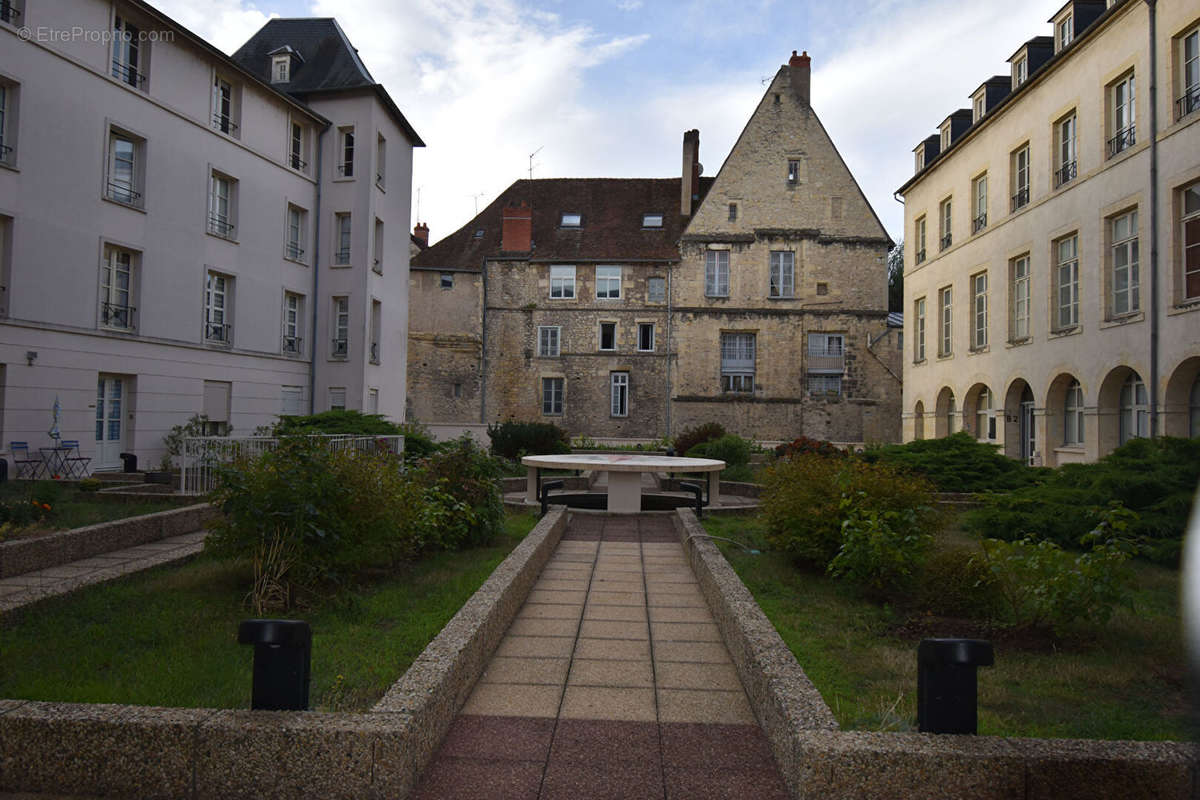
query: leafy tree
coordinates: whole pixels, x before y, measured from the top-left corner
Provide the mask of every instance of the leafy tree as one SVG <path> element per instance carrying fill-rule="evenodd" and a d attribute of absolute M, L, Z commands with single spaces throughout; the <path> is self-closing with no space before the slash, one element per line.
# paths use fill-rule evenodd
<path fill-rule="evenodd" d="M 904 243 L 902 239 L 889 253 L 887 261 L 888 283 L 888 312 L 903 312 L 903 266 L 904 262 L 903 255 Z"/>

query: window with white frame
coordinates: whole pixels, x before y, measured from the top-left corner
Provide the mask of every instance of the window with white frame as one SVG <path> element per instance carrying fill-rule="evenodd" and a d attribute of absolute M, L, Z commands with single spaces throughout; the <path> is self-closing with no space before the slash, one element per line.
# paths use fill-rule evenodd
<path fill-rule="evenodd" d="M 561 326 L 538 326 L 538 355 L 541 357 L 558 357 L 560 354 Z"/>
<path fill-rule="evenodd" d="M 297 293 L 285 291 L 284 296 L 281 350 L 286 355 L 299 356 L 303 353 L 304 296 Z"/>
<path fill-rule="evenodd" d="M 946 123 L 940 131 L 940 150 L 944 152 L 949 148 L 952 142 L 952 128 L 950 123 Z"/>
<path fill-rule="evenodd" d="M 996 420 L 993 405 L 993 397 L 990 389 L 984 387 L 978 394 L 975 406 L 976 426 L 975 430 L 976 438 L 982 441 L 994 441 L 996 437 Z"/>
<path fill-rule="evenodd" d="M 1180 208 L 1179 233 L 1181 249 L 1181 290 L 1182 300 L 1186 302 L 1200 299 L 1200 181 L 1183 188 L 1180 193 Z"/>
<path fill-rule="evenodd" d="M 213 271 L 208 271 L 206 277 L 205 302 L 204 339 L 209 342 L 225 345 L 232 344 L 232 300 L 233 278 Z"/>
<path fill-rule="evenodd" d="M 596 298 L 601 299 L 619 299 L 621 295 L 621 266 L 597 266 L 596 271 Z"/>
<path fill-rule="evenodd" d="M 105 245 L 101 272 L 100 301 L 99 313 L 101 325 L 107 328 L 126 331 L 134 330 L 134 318 L 133 295 L 134 291 L 136 255 L 132 251 L 113 245 Z"/>
<path fill-rule="evenodd" d="M 986 109 L 986 90 L 976 95 L 973 100 L 973 123 L 978 122 L 984 116 Z"/>
<path fill-rule="evenodd" d="M 219 74 L 214 76 L 212 95 L 211 124 L 213 128 L 227 135 L 236 136 L 239 128 L 238 119 L 238 97 L 237 87 Z"/>
<path fill-rule="evenodd" d="M 971 276 L 972 306 L 973 327 L 972 332 L 972 350 L 980 350 L 986 348 L 988 344 L 988 279 L 986 271 Z"/>
<path fill-rule="evenodd" d="M 1107 142 L 1107 154 L 1110 158 L 1136 144 L 1135 107 L 1135 73 L 1131 72 L 1108 87 L 1109 106 L 1110 136 Z"/>
<path fill-rule="evenodd" d="M 114 18 L 111 60 L 111 75 L 121 82 L 138 89 L 144 89 L 146 80 L 143 49 L 147 44 L 140 28 L 118 14 Z"/>
<path fill-rule="evenodd" d="M 843 374 L 831 374 L 809 373 L 807 376 L 807 390 L 810 395 L 841 395 L 842 383 Z"/>
<path fill-rule="evenodd" d="M 372 299 L 371 304 L 371 310 L 369 334 L 369 343 L 368 356 L 371 364 L 381 364 L 382 307 L 382 301 Z"/>
<path fill-rule="evenodd" d="M 952 236 L 952 198 L 947 198 L 939 204 L 939 249 L 944 250 L 950 247 L 953 241 Z"/>
<path fill-rule="evenodd" d="M 0 3 L 0 23 L 11 25 L 17 25 L 21 19 L 24 8 L 24 0 L 3 0 Z M 4 374 L 0 371 L 0 378 Z"/>
<path fill-rule="evenodd" d="M 306 153 L 306 130 L 304 125 L 293 120 L 290 125 L 288 165 L 293 169 L 300 171 L 306 171 L 307 163 L 304 157 Z"/>
<path fill-rule="evenodd" d="M 1066 391 L 1064 402 L 1064 435 L 1063 444 L 1069 446 L 1082 446 L 1084 442 L 1084 404 L 1081 384 L 1077 380 L 1073 380 Z"/>
<path fill-rule="evenodd" d="M 1196 26 L 1177 38 L 1177 57 L 1179 81 L 1175 103 L 1175 116 L 1178 120 L 1200 109 L 1200 26 Z"/>
<path fill-rule="evenodd" d="M 144 151 L 144 140 L 116 128 L 110 128 L 108 144 L 107 179 L 105 195 L 110 200 L 140 208 L 143 204 L 142 199 Z"/>
<path fill-rule="evenodd" d="M 926 247 L 927 219 L 925 215 L 920 215 L 915 222 L 915 237 L 916 243 L 915 260 L 915 264 L 922 264 L 926 259 L 927 252 Z"/>
<path fill-rule="evenodd" d="M 612 417 L 627 417 L 629 410 L 629 374 L 625 372 L 611 372 L 610 377 L 610 413 Z"/>
<path fill-rule="evenodd" d="M 951 393 L 948 398 L 946 410 L 946 429 L 948 434 L 952 434 L 958 431 L 960 419 L 955 396 Z"/>
<path fill-rule="evenodd" d="M 271 83 L 285 83 L 290 81 L 290 74 L 291 58 L 289 54 L 276 55 L 272 57 L 271 68 Z"/>
<path fill-rule="evenodd" d="M 299 262 L 304 262 L 305 251 L 307 211 L 289 202 L 287 209 L 285 251 L 285 258 Z"/>
<path fill-rule="evenodd" d="M 1058 240 L 1054 243 L 1055 265 L 1054 271 L 1056 299 L 1054 324 L 1057 330 L 1067 330 L 1079 325 L 1079 279 L 1078 238 L 1076 233 Z"/>
<path fill-rule="evenodd" d="M 845 342 L 844 334 L 816 332 L 807 335 L 807 376 L 808 390 L 810 394 L 841 394 L 841 383 L 844 370 Z"/>
<path fill-rule="evenodd" d="M 708 250 L 706 254 L 705 295 L 709 297 L 729 297 L 729 250 Z"/>
<path fill-rule="evenodd" d="M 557 416 L 563 414 L 564 398 L 564 389 L 565 379 L 561 377 L 542 378 L 542 414 Z"/>
<path fill-rule="evenodd" d="M 281 386 L 281 395 L 280 411 L 281 415 L 290 416 L 298 416 L 304 413 L 303 401 L 304 391 L 302 386 Z"/>
<path fill-rule="evenodd" d="M 666 280 L 662 277 L 649 277 L 647 287 L 647 302 L 658 303 L 665 302 L 666 296 Z"/>
<path fill-rule="evenodd" d="M 599 350 L 606 351 L 611 351 L 616 350 L 616 322 L 600 322 L 599 346 Z"/>
<path fill-rule="evenodd" d="M 227 239 L 234 239 L 236 231 L 236 195 L 237 181 L 229 176 L 213 171 L 210 175 L 208 233 Z"/>
<path fill-rule="evenodd" d="M 371 414 L 377 414 L 379 407 L 379 388 L 369 388 L 367 395 L 367 412 Z"/>
<path fill-rule="evenodd" d="M 754 391 L 756 344 L 756 333 L 722 333 L 720 338 L 721 360 L 721 388 L 723 392 L 740 393 L 750 393 Z"/>
<path fill-rule="evenodd" d="M 350 212 L 339 212 L 335 214 L 334 237 L 334 244 L 335 248 L 333 260 L 333 264 L 339 266 L 348 266 L 351 262 L 351 225 L 352 221 Z"/>
<path fill-rule="evenodd" d="M 976 233 L 986 228 L 988 221 L 988 202 L 987 191 L 988 183 L 987 174 L 985 173 L 972 181 L 972 202 L 973 206 L 972 233 Z"/>
<path fill-rule="evenodd" d="M 1109 221 L 1110 251 L 1111 315 L 1115 317 L 1136 312 L 1140 309 L 1138 214 L 1136 209 L 1114 217 Z"/>
<path fill-rule="evenodd" d="M 384 222 L 376 217 L 374 225 L 373 248 L 374 252 L 372 266 L 373 271 L 379 274 L 383 274 L 384 247 L 385 243 L 384 232 Z"/>
<path fill-rule="evenodd" d="M 16 160 L 16 140 L 17 126 L 16 122 L 17 90 L 16 85 L 0 81 L 0 164 L 13 165 Z"/>
<path fill-rule="evenodd" d="M 1054 187 L 1057 188 L 1073 180 L 1077 174 L 1077 114 L 1073 111 L 1056 123 L 1054 127 L 1055 162 L 1054 181 Z"/>
<path fill-rule="evenodd" d="M 1149 436 L 1149 410 L 1147 389 L 1139 374 L 1131 371 L 1121 388 L 1119 398 L 1119 443 L 1123 445 L 1133 438 L 1145 438 Z"/>
<path fill-rule="evenodd" d="M 1026 143 L 1010 154 L 1011 187 L 1012 193 L 1010 210 L 1014 212 L 1028 204 L 1030 200 L 1030 144 Z"/>
<path fill-rule="evenodd" d="M 346 408 L 346 387 L 330 387 L 328 391 L 329 406 L 329 410 L 334 411 L 344 411 Z"/>
<path fill-rule="evenodd" d="M 949 356 L 952 352 L 952 287 L 948 286 L 939 290 L 939 305 L 940 309 L 939 332 L 939 356 Z"/>
<path fill-rule="evenodd" d="M 789 185 L 795 185 L 801 181 L 801 161 L 798 159 L 789 159 L 787 163 L 787 181 Z"/>
<path fill-rule="evenodd" d="M 576 266 L 550 266 L 550 299 L 575 299 Z"/>
<path fill-rule="evenodd" d="M 922 297 L 915 301 L 914 316 L 914 325 L 915 329 L 914 344 L 914 361 L 918 363 L 924 361 L 926 357 L 926 298 Z"/>
<path fill-rule="evenodd" d="M 386 167 L 386 142 L 385 137 L 381 134 L 377 134 L 376 163 L 376 170 L 375 179 L 376 185 L 381 188 L 385 187 Z"/>
<path fill-rule="evenodd" d="M 1074 28 L 1073 23 L 1073 15 L 1067 14 L 1057 25 L 1057 37 L 1056 42 L 1058 51 L 1060 51 L 1070 44 L 1073 39 Z"/>
<path fill-rule="evenodd" d="M 1009 339 L 1013 342 L 1020 342 L 1030 338 L 1030 312 L 1031 290 L 1030 261 L 1029 254 L 1024 254 L 1010 260 L 1010 328 Z"/>
<path fill-rule="evenodd" d="M 914 152 L 914 166 L 915 172 L 920 172 L 925 166 L 925 146 L 923 142 Z"/>
<path fill-rule="evenodd" d="M 354 177 L 355 132 L 354 126 L 343 126 L 338 129 L 338 158 L 336 166 L 337 175 L 345 178 Z"/>
<path fill-rule="evenodd" d="M 790 298 L 794 296 L 794 251 L 770 251 L 769 296 L 773 298 Z"/>
<path fill-rule="evenodd" d="M 1028 78 L 1028 60 L 1024 55 L 1014 61 L 1013 66 L 1013 72 L 1014 88 L 1023 84 Z"/>
<path fill-rule="evenodd" d="M 637 350 L 643 352 L 652 352 L 655 348 L 655 328 L 654 323 L 639 323 L 637 330 Z"/>
<path fill-rule="evenodd" d="M 335 358 L 346 358 L 349 354 L 349 334 L 350 324 L 349 301 L 347 296 L 332 297 L 331 328 L 332 332 L 331 349 L 331 356 Z"/>

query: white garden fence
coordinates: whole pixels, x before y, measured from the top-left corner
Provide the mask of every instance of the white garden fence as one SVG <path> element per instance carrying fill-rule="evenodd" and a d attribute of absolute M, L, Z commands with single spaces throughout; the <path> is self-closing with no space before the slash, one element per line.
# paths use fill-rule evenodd
<path fill-rule="evenodd" d="M 202 495 L 214 490 L 218 466 L 230 463 L 241 458 L 252 458 L 275 449 L 281 440 L 277 437 L 188 437 L 183 440 L 181 458 L 181 493 L 187 495 Z M 404 451 L 404 435 L 362 436 L 337 434 L 333 435 L 314 435 L 306 438 L 324 441 L 331 452 L 352 449 L 367 452 L 387 452 L 400 456 Z"/>

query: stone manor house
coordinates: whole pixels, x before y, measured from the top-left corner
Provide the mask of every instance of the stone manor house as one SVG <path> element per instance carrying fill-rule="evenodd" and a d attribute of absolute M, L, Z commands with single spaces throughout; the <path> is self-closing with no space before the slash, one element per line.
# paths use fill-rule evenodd
<path fill-rule="evenodd" d="M 404 418 L 412 150 L 423 142 L 332 19 L 273 19 L 230 57 L 141 0 L 4 0 L 0 5 L 0 458 L 13 440 L 47 446 L 52 406 L 59 400 L 61 438 L 78 440 L 93 469 L 120 468 L 123 450 L 152 465 L 162 452 L 163 433 L 197 413 L 208 414 L 211 432 L 248 433 L 280 414 L 354 407 Z"/>
<path fill-rule="evenodd" d="M 900 331 L 887 325 L 886 255 L 892 243 L 810 105 L 810 59 L 795 54 L 773 79 L 716 177 L 701 177 L 698 131 L 684 133 L 681 177 L 660 179 L 519 179 L 464 227 L 415 255 L 411 261 L 408 369 L 408 416 L 426 423 L 487 423 L 508 419 L 553 421 L 573 433 L 608 438 L 658 438 L 712 420 L 739 434 L 772 441 L 803 435 L 843 442 L 898 441 L 900 414 Z M 428 238 L 428 229 L 418 224 L 416 238 Z"/>

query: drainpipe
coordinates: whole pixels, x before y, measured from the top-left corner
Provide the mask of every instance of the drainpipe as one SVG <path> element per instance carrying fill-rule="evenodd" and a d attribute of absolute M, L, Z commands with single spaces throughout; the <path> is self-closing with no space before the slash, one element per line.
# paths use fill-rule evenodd
<path fill-rule="evenodd" d="M 671 438 L 671 357 L 672 335 L 672 310 L 673 288 L 673 264 L 667 263 L 667 308 L 665 362 L 666 387 L 665 410 L 665 431 L 664 438 Z"/>
<path fill-rule="evenodd" d="M 1149 378 L 1150 434 L 1152 438 L 1159 435 L 1159 291 L 1158 268 L 1159 195 L 1157 135 L 1158 131 L 1156 11 L 1156 0 L 1145 0 L 1149 10 L 1149 49 L 1150 71 L 1149 97 L 1150 113 L 1150 204 L 1151 208 L 1149 229 L 1151 233 L 1150 262 L 1150 374 Z"/>
<path fill-rule="evenodd" d="M 319 308 L 321 304 L 319 299 L 320 253 L 321 198 L 322 176 L 322 160 L 323 138 L 328 128 L 322 128 L 318 133 L 315 164 L 316 188 L 314 203 L 314 216 L 313 291 L 311 318 L 310 353 L 309 375 L 310 415 L 315 413 L 315 396 L 318 320 Z"/>
<path fill-rule="evenodd" d="M 481 261 L 481 277 L 482 299 L 481 330 L 480 379 L 480 424 L 486 424 L 487 349 L 487 331 L 486 322 L 488 305 L 487 278 L 487 260 L 485 256 Z"/>

